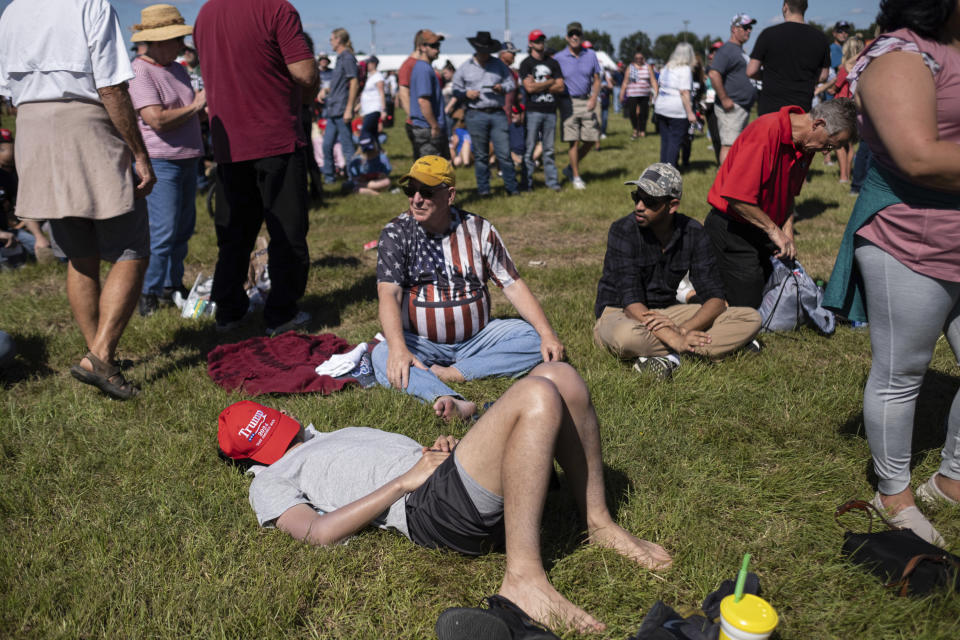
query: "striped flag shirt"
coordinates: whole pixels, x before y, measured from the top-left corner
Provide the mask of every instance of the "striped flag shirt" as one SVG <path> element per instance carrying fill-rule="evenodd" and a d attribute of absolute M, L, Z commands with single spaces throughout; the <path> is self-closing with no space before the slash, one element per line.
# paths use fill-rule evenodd
<path fill-rule="evenodd" d="M 438 343 L 459 343 L 471 338 L 488 323 L 490 315 L 490 296 L 487 287 L 488 279 L 503 289 L 520 277 L 499 234 L 491 223 L 480 216 L 451 207 L 451 227 L 444 235 L 427 233 L 407 211 L 386 225 L 381 233 L 378 245 L 377 281 L 398 284 L 404 291 L 401 313 L 404 329 Z"/>

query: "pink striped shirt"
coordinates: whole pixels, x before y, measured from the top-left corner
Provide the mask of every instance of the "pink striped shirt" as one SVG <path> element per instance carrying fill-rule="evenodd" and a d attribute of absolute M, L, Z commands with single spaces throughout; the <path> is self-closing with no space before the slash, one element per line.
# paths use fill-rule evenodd
<path fill-rule="evenodd" d="M 626 97 L 638 97 L 649 96 L 651 93 L 650 72 L 649 67 L 646 63 L 639 67 L 632 63 L 628 66 L 628 82 L 625 93 Z"/>
<path fill-rule="evenodd" d="M 174 130 L 164 132 L 157 132 L 144 121 L 139 112 L 142 108 L 153 105 L 157 105 L 164 109 L 179 108 L 193 103 L 194 95 L 189 74 L 182 65 L 175 62 L 165 66 L 157 65 L 137 57 L 132 64 L 136 77 L 130 81 L 129 90 L 132 104 L 138 115 L 138 123 L 148 154 L 152 158 L 171 160 L 179 160 L 199 157 L 203 155 L 203 149 L 199 118 L 196 114 Z"/>
<path fill-rule="evenodd" d="M 491 280 L 500 288 L 508 286 L 520 277 L 499 234 L 489 221 L 472 213 L 452 208 L 451 228 L 445 235 L 428 234 L 409 213 L 403 213 L 385 226 L 379 239 L 377 281 L 396 284 L 403 288 L 402 316 L 405 330 L 422 336 L 434 342 L 452 344 L 462 342 L 475 335 L 489 322 L 491 303 L 486 281 Z"/>

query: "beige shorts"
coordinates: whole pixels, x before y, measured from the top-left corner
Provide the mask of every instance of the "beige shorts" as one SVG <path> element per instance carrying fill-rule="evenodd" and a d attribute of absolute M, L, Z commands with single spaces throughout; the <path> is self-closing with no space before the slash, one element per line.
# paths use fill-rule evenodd
<path fill-rule="evenodd" d="M 17 216 L 29 219 L 56 219 L 70 217 L 103 220 L 132 212 L 134 207 L 133 155 L 110 120 L 106 110 L 102 104 L 76 100 L 23 103 L 18 108 L 15 150 L 18 172 L 21 177 L 19 186 Z"/>
<path fill-rule="evenodd" d="M 748 124 L 749 118 L 749 112 L 741 106 L 734 103 L 733 109 L 728 112 L 723 109 L 718 102 L 715 107 L 715 113 L 717 120 L 721 146 L 732 146 L 735 140 Z"/>
<path fill-rule="evenodd" d="M 594 142 L 600 140 L 600 100 L 596 100 L 596 108 L 592 111 L 587 109 L 588 99 L 571 98 L 572 106 L 572 115 L 563 121 L 562 136 L 564 142 L 585 141 Z"/>

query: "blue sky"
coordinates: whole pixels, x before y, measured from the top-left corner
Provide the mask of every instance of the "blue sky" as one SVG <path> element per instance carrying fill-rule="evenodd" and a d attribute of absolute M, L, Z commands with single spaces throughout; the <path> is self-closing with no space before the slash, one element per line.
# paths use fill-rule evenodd
<path fill-rule="evenodd" d="M 375 20 L 377 52 L 401 54 L 412 50 L 412 37 L 417 29 L 427 27 L 448 35 L 444 50 L 451 53 L 471 51 L 464 38 L 480 30 L 489 30 L 499 39 L 503 38 L 505 23 L 505 3 L 498 0 L 449 0 L 445 2 L 382 0 L 343 1 L 291 0 L 299 12 L 305 28 L 315 39 L 319 51 L 328 48 L 329 31 L 341 26 L 349 30 L 356 49 L 370 52 L 371 19 Z M 526 34 L 536 27 L 551 35 L 560 34 L 568 22 L 578 20 L 587 28 L 610 32 L 615 48 L 622 37 L 641 29 L 653 39 L 661 33 L 676 33 L 684 28 L 683 20 L 689 20 L 689 30 L 700 35 L 728 36 L 730 19 L 740 11 L 756 17 L 760 28 L 780 21 L 781 0 L 690 0 L 675 3 L 683 7 L 669 8 L 672 3 L 629 0 L 602 0 L 592 15 L 583 7 L 593 4 L 582 0 L 508 0 L 511 40 L 524 49 Z M 874 20 L 879 4 L 878 0 L 809 0 L 807 19 L 828 25 L 845 19 L 864 28 Z M 140 10 L 155 0 L 111 0 L 125 29 L 138 22 Z M 180 0 L 171 2 L 181 10 L 191 24 L 205 0 Z M 11 0 L 0 0 L 0 7 L 6 7 Z"/>

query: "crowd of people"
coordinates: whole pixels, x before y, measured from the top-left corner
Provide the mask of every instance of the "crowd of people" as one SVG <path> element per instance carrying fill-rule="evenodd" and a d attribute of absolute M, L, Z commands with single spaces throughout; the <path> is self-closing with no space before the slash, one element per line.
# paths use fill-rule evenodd
<path fill-rule="evenodd" d="M 611 224 L 595 302 L 594 343 L 640 371 L 666 380 L 689 357 L 717 360 L 742 350 L 761 352 L 759 303 L 775 259 L 795 260 L 795 205 L 816 154 L 838 152 L 841 178 L 858 196 L 826 293 L 827 304 L 852 321 L 869 321 L 873 360 L 864 395 L 864 421 L 879 483 L 873 504 L 933 544 L 945 544 L 914 499 L 960 503 L 960 400 L 955 399 L 948 418 L 942 466 L 914 492 L 910 484 L 911 434 L 919 388 L 941 331 L 960 356 L 960 264 L 957 249 L 960 185 L 960 4 L 955 0 L 881 0 L 878 37 L 866 44 L 842 21 L 834 27 L 834 42 L 804 21 L 807 0 L 784 0 L 782 23 L 763 30 L 749 55 L 744 50 L 757 20 L 739 12 L 705 62 L 689 43 L 680 43 L 659 70 L 638 50 L 617 78 L 602 67 L 577 20 L 566 25 L 566 48 L 552 53 L 540 28 L 528 32 L 528 55 L 515 70 L 516 47 L 481 30 L 466 40 L 475 52 L 462 66 L 433 67 L 446 37 L 427 28 L 415 32 L 413 52 L 391 80 L 374 56 L 358 62 L 347 30 L 333 29 L 329 41 L 337 63 L 316 52 L 287 0 L 208 0 L 191 27 L 171 4 L 145 6 L 131 38 L 138 54 L 131 64 L 117 15 L 106 0 L 13 0 L 0 19 L 0 83 L 17 110 L 16 166 L 10 131 L 0 130 L 0 177 L 5 198 L 4 249 L 31 242 L 37 256 L 56 250 L 67 262 L 67 298 L 88 350 L 70 370 L 75 378 L 121 400 L 140 393 L 116 359 L 117 345 L 135 308 L 147 316 L 184 293 L 184 263 L 194 226 L 197 181 L 209 175 L 205 159 L 212 145 L 217 187 L 223 195 L 214 216 L 218 252 L 212 290 L 216 329 L 225 335 L 253 321 L 244 283 L 257 236 L 266 223 L 271 286 L 262 315 L 268 336 L 302 328 L 312 319 L 300 306 L 308 278 L 309 176 L 332 184 L 341 173 L 345 191 L 374 196 L 391 187 L 392 166 L 381 145 L 397 101 L 414 160 L 397 181 L 409 208 L 384 226 L 377 246 L 378 315 L 384 338 L 371 352 L 378 383 L 429 402 L 439 418 L 473 420 L 479 408 L 450 385 L 489 376 L 522 377 L 459 439 L 444 435 L 425 448 L 403 435 L 356 427 L 319 435 L 276 411 L 248 402 L 230 406 L 219 418 L 219 446 L 225 457 L 258 467 L 249 495 L 259 523 L 314 544 L 335 544 L 369 524 L 397 530 L 417 544 L 471 554 L 506 548 L 506 569 L 500 593 L 537 621 L 599 631 L 604 625 L 551 587 L 540 560 L 540 523 L 554 458 L 562 465 L 591 541 L 655 570 L 672 564 L 668 551 L 615 525 L 606 505 L 598 421 L 585 382 L 564 360 L 564 345 L 491 222 L 458 206 L 456 168 L 473 164 L 477 196 L 490 196 L 494 165 L 509 196 L 531 188 L 540 162 L 547 189 L 586 189 L 582 163 L 604 136 L 604 102 L 620 101 L 635 138 L 644 137 L 651 105 L 660 135 L 660 159 L 627 183 L 633 211 Z M 711 208 L 703 224 L 680 213 L 690 137 L 706 115 L 720 164 L 706 199 Z M 521 318 L 492 318 L 489 281 L 501 289 Z M 566 167 L 558 172 L 554 138 L 558 126 L 568 147 Z M 0 367 L 16 356 L 10 336 L 0 331 Z M 309 141 L 319 116 L 324 121 L 319 158 Z M 859 136 L 867 170 L 850 163 Z M 188 34 L 195 44 L 180 64 Z"/>

